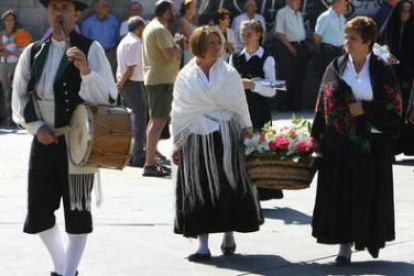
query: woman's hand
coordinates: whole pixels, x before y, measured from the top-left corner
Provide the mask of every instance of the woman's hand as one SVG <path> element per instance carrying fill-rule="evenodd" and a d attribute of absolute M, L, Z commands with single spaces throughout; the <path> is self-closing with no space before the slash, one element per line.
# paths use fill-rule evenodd
<path fill-rule="evenodd" d="M 349 109 L 352 116 L 360 116 L 364 114 L 363 106 L 361 101 L 359 101 L 354 103 L 353 103 L 349 105 Z"/>
<path fill-rule="evenodd" d="M 254 89 L 255 85 L 253 81 L 250 79 L 243 78 L 242 81 L 244 89 Z"/>
<path fill-rule="evenodd" d="M 53 143 L 58 143 L 58 139 L 52 131 L 46 126 L 42 126 L 38 131 L 36 135 L 38 142 L 44 145 L 49 145 Z"/>
<path fill-rule="evenodd" d="M 174 150 L 173 154 L 172 155 L 172 160 L 175 165 L 179 165 L 181 161 L 182 157 L 182 151 L 180 150 Z"/>

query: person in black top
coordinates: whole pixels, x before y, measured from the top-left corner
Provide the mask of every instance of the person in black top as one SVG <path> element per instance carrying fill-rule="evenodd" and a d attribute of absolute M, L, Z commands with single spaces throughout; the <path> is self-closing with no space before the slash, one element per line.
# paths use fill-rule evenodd
<path fill-rule="evenodd" d="M 390 53 L 398 59 L 400 63 L 393 66 L 396 72 L 401 87 L 403 107 L 403 118 L 401 132 L 398 139 L 394 140 L 394 154 L 399 154 L 403 152 L 406 155 L 414 155 L 414 128 L 412 124 L 406 123 L 408 113 L 412 106 L 409 104 L 410 92 L 413 81 L 414 71 L 414 34 L 413 11 L 413 4 L 409 0 L 405 0 L 398 3 L 392 10 L 390 15 L 381 30 L 380 37 L 381 42 L 389 47 Z"/>
<path fill-rule="evenodd" d="M 269 103 L 269 99 L 275 95 L 275 90 L 269 86 L 261 85 L 260 80 L 266 79 L 273 82 L 276 79 L 274 58 L 261 46 L 263 35 L 263 29 L 259 21 L 255 20 L 246 20 L 241 23 L 241 39 L 244 46 L 242 50 L 234 54 L 230 58 L 230 65 L 236 68 L 241 75 L 249 108 L 250 115 L 252 122 L 253 128 L 260 130 L 267 123 L 272 121 Z M 284 194 L 279 190 L 274 190 L 259 188 L 259 195 L 261 200 L 276 198 L 282 198 Z"/>
<path fill-rule="evenodd" d="M 390 15 L 381 30 L 381 39 L 382 43 L 388 46 L 391 54 L 395 56 L 400 62 L 400 64 L 395 65 L 396 73 L 401 85 L 402 90 L 404 113 L 406 112 L 408 99 L 414 73 L 414 35 L 413 12 L 413 5 L 409 0 L 405 0 L 398 3 L 393 9 Z"/>

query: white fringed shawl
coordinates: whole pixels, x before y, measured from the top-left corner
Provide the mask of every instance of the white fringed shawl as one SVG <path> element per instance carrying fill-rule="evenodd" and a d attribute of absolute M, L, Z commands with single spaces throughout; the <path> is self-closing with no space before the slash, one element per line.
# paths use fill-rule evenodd
<path fill-rule="evenodd" d="M 174 87 L 174 98 L 172 106 L 172 130 L 174 142 L 174 150 L 181 150 L 184 158 L 181 160 L 184 172 L 185 183 L 192 183 L 196 185 L 186 185 L 185 191 L 189 198 L 200 202 L 204 202 L 201 192 L 201 184 L 199 175 L 196 169 L 199 161 L 199 152 L 203 151 L 204 161 L 208 166 L 208 179 L 202 181 L 207 181 L 211 192 L 211 200 L 214 204 L 220 192 L 217 165 L 214 152 L 214 142 L 210 134 L 216 131 L 220 132 L 224 150 L 222 163 L 224 167 L 224 171 L 232 188 L 246 192 L 251 189 L 245 170 L 244 159 L 239 147 L 239 143 L 242 136 L 242 129 L 251 126 L 251 122 L 245 94 L 241 79 L 236 70 L 220 59 L 210 68 L 208 88 L 200 78 L 201 70 L 196 63 L 195 57 L 178 74 Z M 197 134 L 199 138 L 191 134 Z"/>

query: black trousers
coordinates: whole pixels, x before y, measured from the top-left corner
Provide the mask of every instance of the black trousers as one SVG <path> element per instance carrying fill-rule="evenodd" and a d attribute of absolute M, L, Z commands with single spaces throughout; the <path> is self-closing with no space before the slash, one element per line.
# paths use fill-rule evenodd
<path fill-rule="evenodd" d="M 73 234 L 83 234 L 92 232 L 92 217 L 89 211 L 70 210 L 69 190 L 68 181 L 68 159 L 65 138 L 61 136 L 58 144 L 46 145 L 40 144 L 35 136 L 32 143 L 29 167 L 28 200 L 28 211 L 24 227 L 24 232 L 34 234 L 47 230 L 53 227 L 56 221 L 54 213 L 59 208 L 61 198 L 63 198 L 64 214 L 65 220 L 66 232 Z"/>
<path fill-rule="evenodd" d="M 343 47 L 336 47 L 332 45 L 324 44 L 322 43 L 318 54 L 316 58 L 316 66 L 318 78 L 321 80 L 326 69 L 329 64 L 337 57 L 343 54 Z"/>
<path fill-rule="evenodd" d="M 287 90 L 287 97 L 286 102 L 288 110 L 294 111 L 301 110 L 302 106 L 302 102 L 303 86 L 305 80 L 308 60 L 308 50 L 305 42 L 300 43 L 292 43 L 297 52 L 296 56 L 289 52 L 287 48 L 284 45 L 280 44 L 279 50 L 276 54 L 279 62 L 278 78 L 286 80 Z"/>

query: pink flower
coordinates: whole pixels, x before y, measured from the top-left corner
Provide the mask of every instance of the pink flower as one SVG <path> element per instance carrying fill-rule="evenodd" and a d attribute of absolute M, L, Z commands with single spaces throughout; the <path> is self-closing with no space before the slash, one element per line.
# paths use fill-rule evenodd
<path fill-rule="evenodd" d="M 277 136 L 274 140 L 269 143 L 269 147 L 272 151 L 283 150 L 287 150 L 289 145 L 289 140 L 286 138 L 282 136 Z"/>
<path fill-rule="evenodd" d="M 306 141 L 301 141 L 297 142 L 296 146 L 298 151 L 302 154 L 307 153 L 312 151 L 315 145 L 314 139 L 312 138 Z"/>

